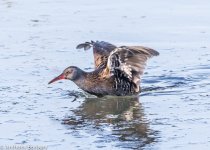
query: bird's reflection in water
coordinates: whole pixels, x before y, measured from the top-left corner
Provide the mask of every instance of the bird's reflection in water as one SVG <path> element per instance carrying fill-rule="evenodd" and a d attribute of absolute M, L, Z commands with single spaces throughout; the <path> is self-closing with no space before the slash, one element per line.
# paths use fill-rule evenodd
<path fill-rule="evenodd" d="M 127 148 L 139 148 L 143 147 L 148 146 L 156 141 L 155 138 L 156 132 L 150 129 L 147 119 L 145 117 L 143 109 L 139 101 L 139 97 L 106 97 L 102 98 L 86 98 L 85 102 L 76 110 L 72 110 L 76 116 L 72 117 L 68 117 L 63 120 L 63 123 L 71 126 L 71 129 L 78 130 L 82 130 L 81 128 L 85 128 L 84 130 L 89 130 L 93 135 L 93 132 L 100 133 L 102 138 L 106 138 L 106 143 L 109 137 L 113 142 L 113 138 L 119 142 L 115 143 L 121 142 L 116 146 Z M 105 133 L 108 127 L 109 134 Z"/>

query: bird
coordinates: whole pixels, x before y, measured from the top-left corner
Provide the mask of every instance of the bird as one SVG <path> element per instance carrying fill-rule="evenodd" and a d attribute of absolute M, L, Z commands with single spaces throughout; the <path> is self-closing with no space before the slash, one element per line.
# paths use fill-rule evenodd
<path fill-rule="evenodd" d="M 65 69 L 60 75 L 51 80 L 48 84 L 52 83 L 59 80 L 65 79 L 73 81 L 77 86 L 86 92 L 90 94 L 94 95 L 98 97 L 102 97 L 107 95 L 116 96 L 127 96 L 138 95 L 141 91 L 140 84 L 141 80 L 141 76 L 142 76 L 146 65 L 146 61 L 150 58 L 154 56 L 158 56 L 160 54 L 155 50 L 147 47 L 141 46 L 116 46 L 108 42 L 102 41 L 91 41 L 89 42 L 85 42 L 77 45 L 76 49 L 84 49 L 85 51 L 91 48 L 93 49 L 94 63 L 95 68 L 92 72 L 87 72 L 75 66 L 70 66 Z"/>

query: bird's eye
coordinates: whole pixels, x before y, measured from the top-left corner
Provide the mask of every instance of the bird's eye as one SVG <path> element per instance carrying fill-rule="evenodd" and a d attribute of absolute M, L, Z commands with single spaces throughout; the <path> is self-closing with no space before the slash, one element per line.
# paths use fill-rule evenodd
<path fill-rule="evenodd" d="M 67 75 L 72 73 L 72 70 L 68 71 L 66 71 L 66 73 Z"/>

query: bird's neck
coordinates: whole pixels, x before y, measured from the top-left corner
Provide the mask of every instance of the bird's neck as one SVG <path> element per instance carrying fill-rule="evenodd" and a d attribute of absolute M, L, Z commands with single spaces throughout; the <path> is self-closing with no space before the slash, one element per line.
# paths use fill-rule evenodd
<path fill-rule="evenodd" d="M 75 79 L 73 80 L 71 80 L 79 86 L 80 87 L 83 83 L 85 79 L 86 81 L 86 76 L 87 72 L 83 71 L 82 69 L 78 68 L 77 70 L 77 74 Z"/>
<path fill-rule="evenodd" d="M 80 69 L 78 69 L 78 74 L 76 79 L 72 81 L 78 86 L 78 87 L 84 90 L 85 90 L 87 85 L 86 84 L 88 79 L 88 75 L 89 73 L 84 71 Z"/>
<path fill-rule="evenodd" d="M 93 92 L 94 88 L 95 90 L 95 85 L 93 80 L 92 80 L 96 75 L 97 77 L 97 73 L 95 71 L 91 72 L 86 72 L 82 70 L 80 70 L 79 75 L 77 79 L 73 81 L 78 87 L 85 91 L 90 93 Z"/>

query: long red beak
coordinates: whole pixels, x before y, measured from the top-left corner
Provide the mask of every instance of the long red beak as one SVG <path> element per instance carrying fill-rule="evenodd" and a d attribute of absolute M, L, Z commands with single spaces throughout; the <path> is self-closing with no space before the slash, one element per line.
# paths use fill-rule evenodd
<path fill-rule="evenodd" d="M 55 78 L 51 80 L 48 84 L 50 84 L 56 81 L 63 79 L 65 79 L 65 77 L 63 73 L 62 74 Z"/>

